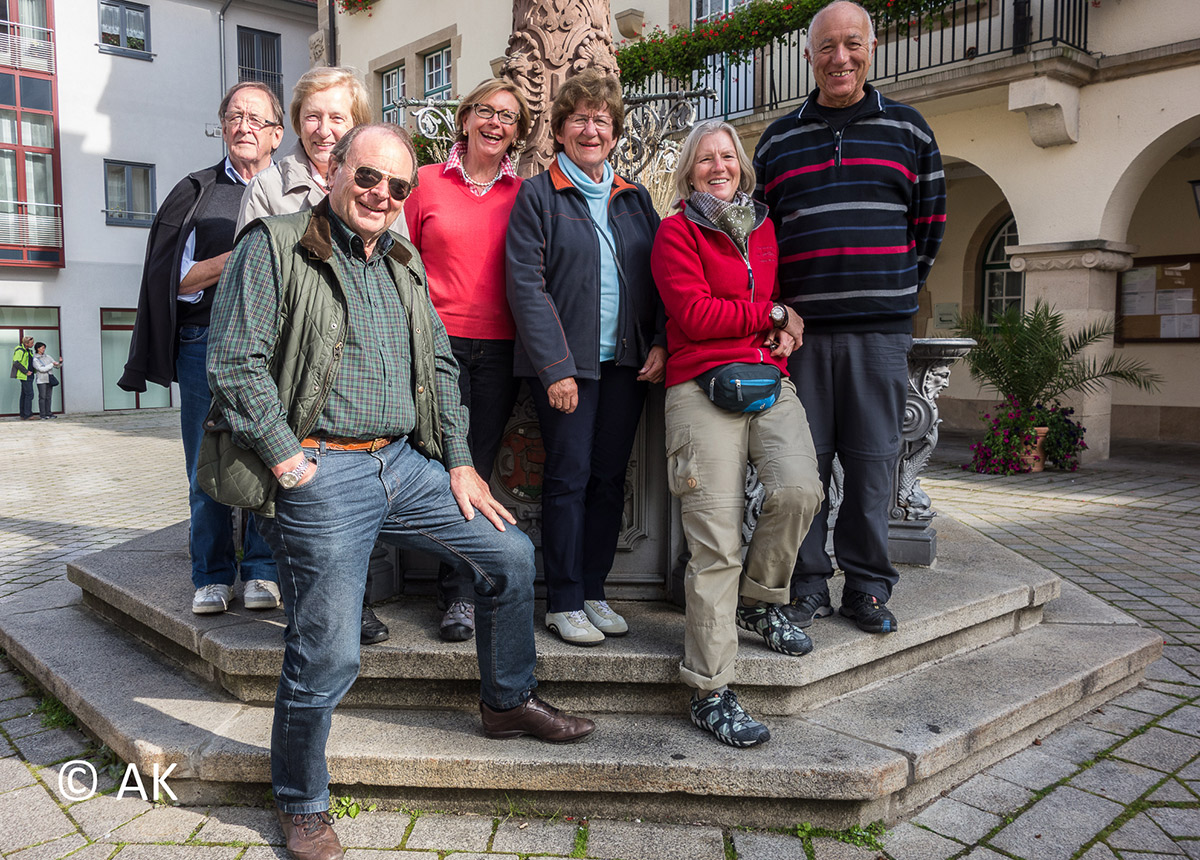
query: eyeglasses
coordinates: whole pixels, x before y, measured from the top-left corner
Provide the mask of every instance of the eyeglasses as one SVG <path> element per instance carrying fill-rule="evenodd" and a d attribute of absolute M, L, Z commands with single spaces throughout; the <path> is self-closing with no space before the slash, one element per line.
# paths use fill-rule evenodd
<path fill-rule="evenodd" d="M 573 114 L 567 118 L 566 124 L 574 129 L 581 130 L 585 129 L 590 121 L 598 131 L 603 132 L 613 128 L 613 122 L 612 118 L 606 115 Z"/>
<path fill-rule="evenodd" d="M 270 121 L 256 115 L 250 114 L 227 114 L 222 119 L 223 123 L 230 128 L 237 128 L 244 122 L 251 130 L 256 132 L 266 128 L 281 126 L 281 123 Z"/>
<path fill-rule="evenodd" d="M 520 118 L 519 113 L 506 109 L 498 110 L 488 105 L 480 103 L 476 103 L 471 106 L 474 113 L 477 117 L 483 120 L 489 120 L 494 116 L 498 117 L 501 124 L 510 126 L 516 124 Z"/>
<path fill-rule="evenodd" d="M 412 188 L 408 181 L 385 173 L 375 168 L 364 166 L 360 166 L 355 170 L 353 178 L 356 185 L 363 190 L 369 190 L 376 187 L 384 178 L 388 179 L 388 190 L 392 199 L 399 202 L 405 200 L 411 192 Z"/>

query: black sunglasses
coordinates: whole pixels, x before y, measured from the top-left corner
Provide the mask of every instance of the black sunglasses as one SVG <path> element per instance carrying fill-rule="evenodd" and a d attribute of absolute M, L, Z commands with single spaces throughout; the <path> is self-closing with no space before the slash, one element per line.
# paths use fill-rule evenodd
<path fill-rule="evenodd" d="M 406 199 L 411 192 L 412 188 L 409 182 L 400 178 L 387 174 L 375 168 L 360 165 L 354 172 L 354 182 L 360 189 L 367 190 L 374 188 L 386 177 L 388 181 L 388 190 L 391 198 L 398 202 Z"/>

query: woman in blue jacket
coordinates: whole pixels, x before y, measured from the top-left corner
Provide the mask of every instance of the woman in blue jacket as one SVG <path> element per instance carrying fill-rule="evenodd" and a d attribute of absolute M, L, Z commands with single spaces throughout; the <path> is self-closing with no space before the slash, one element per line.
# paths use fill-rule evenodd
<path fill-rule="evenodd" d="M 570 644 L 593 645 L 628 632 L 626 621 L 605 602 L 604 581 L 612 565 L 625 502 L 626 471 L 648 384 L 663 381 L 666 355 L 660 301 L 650 273 L 650 254 L 659 221 L 646 188 L 615 175 L 607 160 L 623 130 L 624 110 L 618 81 L 592 68 L 569 79 L 560 89 L 550 112 L 557 155 L 549 170 L 523 183 L 512 211 L 507 236 L 507 291 L 516 326 L 514 372 L 527 379 L 539 418 L 546 455 L 541 498 L 544 570 L 547 588 L 546 626 Z"/>

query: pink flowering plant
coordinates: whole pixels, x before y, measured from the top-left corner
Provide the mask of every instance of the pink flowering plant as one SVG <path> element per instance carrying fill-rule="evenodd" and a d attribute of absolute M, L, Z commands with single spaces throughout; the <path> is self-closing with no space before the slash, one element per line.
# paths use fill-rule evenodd
<path fill-rule="evenodd" d="M 995 406 L 992 413 L 987 413 L 982 417 L 987 431 L 981 440 L 971 445 L 972 461 L 961 468 L 987 474 L 1011 475 L 1030 471 L 1030 466 L 1022 461 L 1022 457 L 1029 448 L 1036 444 L 1035 424 L 1032 411 L 1023 409 L 1015 397 L 1010 396 L 1006 401 Z"/>
<path fill-rule="evenodd" d="M 362 11 L 367 11 L 368 17 L 372 16 L 370 10 L 378 0 L 335 0 L 336 7 L 342 12 L 348 14 L 355 14 Z"/>
<path fill-rule="evenodd" d="M 1038 402 L 1032 409 L 1025 409 L 1013 395 L 981 417 L 986 429 L 983 439 L 971 445 L 972 461 L 961 468 L 987 474 L 1011 475 L 1031 471 L 1031 464 L 1022 459 L 1035 447 L 1037 440 L 1036 428 L 1046 427 L 1048 431 L 1043 442 L 1045 465 L 1068 471 L 1075 471 L 1079 465 L 1079 454 L 1088 447 L 1083 438 L 1085 428 L 1070 417 L 1075 411 L 1056 403 L 1047 406 Z"/>

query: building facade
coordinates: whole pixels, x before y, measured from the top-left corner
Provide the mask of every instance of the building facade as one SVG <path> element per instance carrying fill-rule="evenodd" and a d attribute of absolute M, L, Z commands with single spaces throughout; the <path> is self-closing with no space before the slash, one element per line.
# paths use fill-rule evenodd
<path fill-rule="evenodd" d="M 1200 217 L 1189 180 L 1200 179 L 1200 21 L 1192 0 L 953 0 L 935 18 L 880 30 L 872 83 L 888 96 L 916 106 L 932 124 L 946 164 L 949 191 L 947 232 L 915 325 L 915 336 L 949 336 L 956 315 L 978 310 L 993 314 L 1014 303 L 1024 307 L 1043 296 L 1075 326 L 1123 311 L 1116 348 L 1143 359 L 1167 379 L 1161 391 L 1151 394 L 1120 387 L 1073 401 L 1087 429 L 1091 457 L 1106 457 L 1111 436 L 1200 441 L 1200 280 Z M 506 50 L 513 12 L 509 1 L 420 3 L 415 0 L 377 0 L 369 14 L 329 14 L 328 0 L 319 0 L 322 26 L 340 61 L 363 68 L 380 116 L 404 118 L 392 105 L 395 98 L 459 95 L 490 74 Z M 770 121 L 798 106 L 813 86 L 803 56 L 803 31 L 788 44 L 762 49 L 749 62 L 733 65 L 718 56 L 694 82 L 717 90 L 717 101 L 701 104 L 701 115 L 729 117 L 751 148 Z M 610 23 L 616 43 L 656 27 L 692 24 L 737 8 L 739 0 L 645 0 L 635 9 L 612 3 Z M 975 430 L 979 413 L 996 400 L 960 367 L 940 401 L 947 426 Z M 648 90 L 676 89 L 680 82 L 651 81 Z"/>
<path fill-rule="evenodd" d="M 171 405 L 171 391 L 153 385 L 141 396 L 116 387 L 126 357 L 135 311 L 149 225 L 158 204 L 184 174 L 219 161 L 224 153 L 216 110 L 224 89 L 242 79 L 270 82 L 286 107 L 292 85 L 310 66 L 309 40 L 317 24 L 312 0 L 0 0 L 0 241 L 0 345 L 10 352 L 25 333 L 47 343 L 47 353 L 65 356 L 53 407 L 56 411 L 87 412 Z M 17 414 L 17 385 L 0 386 L 0 416 Z M 289 129 L 283 147 L 295 140 Z"/>

